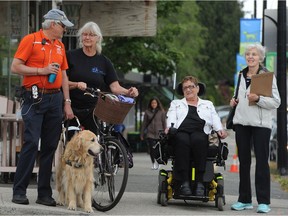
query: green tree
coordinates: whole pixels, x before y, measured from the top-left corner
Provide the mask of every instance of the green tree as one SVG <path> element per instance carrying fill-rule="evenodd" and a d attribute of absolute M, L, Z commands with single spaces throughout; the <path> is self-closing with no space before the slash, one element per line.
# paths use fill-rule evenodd
<path fill-rule="evenodd" d="M 198 61 L 201 66 L 201 70 L 203 74 L 203 78 L 208 87 L 208 91 L 216 104 L 225 104 L 230 97 L 229 93 L 229 88 L 226 87 L 226 93 L 222 91 L 215 91 L 214 86 L 220 86 L 217 84 L 229 84 L 232 86 L 234 82 L 233 80 L 236 66 L 236 55 L 239 51 L 240 29 L 240 18 L 244 16 L 242 10 L 243 5 L 237 1 L 196 1 L 200 9 L 198 19 L 201 24 L 207 28 L 207 31 L 205 35 L 205 47 L 200 50 Z M 222 98 L 222 101 L 217 99 Z"/>
<path fill-rule="evenodd" d="M 159 20 L 163 23 L 168 26 L 170 22 L 175 25 L 179 25 L 180 29 L 179 33 L 176 35 L 174 35 L 174 39 L 171 46 L 177 49 L 182 55 L 177 66 L 177 78 L 178 82 L 181 81 L 184 76 L 191 75 L 201 78 L 201 67 L 198 63 L 197 59 L 200 58 L 200 49 L 204 48 L 205 42 L 203 35 L 205 36 L 206 28 L 199 23 L 198 18 L 199 8 L 195 1 L 185 1 L 177 14 L 173 14 L 167 19 L 166 17 Z"/>
<path fill-rule="evenodd" d="M 147 73 L 151 73 L 155 75 L 161 74 L 169 77 L 173 72 L 177 71 L 177 83 L 186 75 L 191 74 L 197 75 L 199 68 L 196 60 L 199 55 L 200 48 L 205 45 L 202 36 L 203 27 L 198 23 L 197 14 L 199 10 L 195 1 L 190 2 L 178 1 L 157 1 L 157 34 L 155 37 L 119 38 L 105 38 L 106 42 L 104 52 L 110 57 L 118 71 L 127 72 L 132 69 L 137 68 L 139 72 Z M 147 93 L 145 98 L 149 98 L 160 92 L 152 88 Z M 162 97 L 162 100 L 166 106 L 170 101 Z M 142 103 L 146 104 L 147 100 Z"/>
<path fill-rule="evenodd" d="M 236 65 L 236 54 L 239 49 L 239 19 L 244 16 L 241 11 L 242 5 L 237 1 L 157 1 L 157 35 L 154 37 L 137 37 L 105 38 L 105 48 L 103 53 L 110 57 L 115 66 L 118 71 L 125 73 L 134 69 L 144 73 L 150 73 L 154 75 L 161 75 L 170 76 L 175 71 L 177 71 L 177 83 L 186 75 L 194 75 L 198 77 L 200 81 L 205 83 L 207 87 L 206 96 L 217 105 L 225 104 L 230 96 L 229 85 L 224 85 L 224 90 L 220 90 L 218 83 L 230 83 L 232 86 Z"/>
<path fill-rule="evenodd" d="M 158 76 L 163 75 L 167 77 L 171 76 L 175 72 L 176 68 L 183 56 L 183 54 L 180 49 L 174 45 L 175 37 L 181 33 L 181 27 L 178 22 L 172 23 L 166 21 L 180 13 L 183 2 L 179 1 L 157 1 L 157 35 L 154 37 L 114 37 L 104 38 L 104 45 L 103 54 L 108 55 L 118 72 L 126 73 L 134 69 L 145 74 L 150 74 Z M 141 107 L 145 109 L 150 98 L 154 96 L 158 96 L 162 103 L 167 108 L 172 98 L 164 97 L 159 88 L 153 85 L 148 88 L 143 85 L 139 86 L 140 92 Z"/>

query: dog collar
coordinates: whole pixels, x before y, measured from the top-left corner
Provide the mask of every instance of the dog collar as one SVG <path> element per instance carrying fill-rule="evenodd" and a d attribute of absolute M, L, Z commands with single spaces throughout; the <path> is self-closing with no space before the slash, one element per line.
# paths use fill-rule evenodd
<path fill-rule="evenodd" d="M 80 163 L 76 162 L 73 167 L 76 168 L 82 168 L 84 165 Z M 72 161 L 68 160 L 64 162 L 66 163 L 66 164 L 70 166 L 72 166 Z"/>

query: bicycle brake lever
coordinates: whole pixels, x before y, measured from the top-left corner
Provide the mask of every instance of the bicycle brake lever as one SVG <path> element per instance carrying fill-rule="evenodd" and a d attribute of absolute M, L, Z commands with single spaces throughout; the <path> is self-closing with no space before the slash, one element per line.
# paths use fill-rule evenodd
<path fill-rule="evenodd" d="M 84 95 L 88 95 L 92 97 L 96 97 L 96 96 L 88 92 L 85 92 Z"/>

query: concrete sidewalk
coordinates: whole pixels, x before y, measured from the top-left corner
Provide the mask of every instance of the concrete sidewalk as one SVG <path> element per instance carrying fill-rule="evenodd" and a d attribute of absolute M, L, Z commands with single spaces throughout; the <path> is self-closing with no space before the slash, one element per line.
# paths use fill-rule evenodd
<path fill-rule="evenodd" d="M 134 167 L 129 170 L 129 175 L 127 187 L 121 200 L 116 207 L 109 211 L 104 213 L 96 210 L 90 215 L 256 215 L 257 204 L 255 196 L 254 176 L 255 166 L 253 162 L 251 169 L 251 176 L 253 195 L 253 200 L 254 210 L 234 211 L 230 210 L 231 205 L 237 201 L 239 177 L 238 173 L 230 172 L 230 168 L 233 163 L 233 156 L 236 152 L 234 137 L 234 133 L 229 130 L 229 137 L 225 139 L 229 146 L 229 156 L 226 162 L 226 170 L 221 167 L 217 168 L 219 172 L 223 173 L 226 204 L 223 211 L 219 211 L 215 206 L 215 202 L 188 201 L 188 205 L 182 200 L 169 200 L 168 206 L 164 207 L 156 203 L 158 179 L 158 171 L 150 170 L 151 164 L 150 159 L 147 153 L 134 153 Z M 12 196 L 12 184 L 0 184 L 0 215 L 87 215 L 80 208 L 75 211 L 68 210 L 62 206 L 52 207 L 36 204 L 37 194 L 36 183 L 30 185 L 27 191 L 27 195 L 30 205 L 18 205 L 11 202 Z M 266 215 L 288 215 L 288 193 L 281 190 L 280 186 L 276 181 L 271 181 L 271 206 L 272 210 Z M 58 193 L 54 190 L 53 197 L 57 200 Z M 164 169 L 169 169 L 169 166 L 163 166 Z M 54 189 L 54 182 L 52 182 L 53 187 Z"/>
<path fill-rule="evenodd" d="M 189 201 L 188 205 L 181 200 L 170 200 L 168 206 L 164 207 L 156 203 L 156 193 L 142 193 L 127 192 L 126 191 L 119 204 L 111 210 L 105 213 L 96 211 L 90 215 L 257 215 L 256 210 L 257 206 L 254 206 L 254 210 L 236 211 L 230 210 L 230 205 L 234 203 L 238 196 L 226 195 L 226 204 L 224 207 L 224 211 L 220 211 L 214 206 L 214 202 L 210 202 L 206 203 L 198 201 Z M 35 203 L 37 195 L 36 189 L 28 189 L 27 193 L 30 203 L 29 205 L 18 205 L 11 202 L 12 195 L 11 194 L 11 188 L 6 188 L 0 187 L 0 215 L 87 215 L 79 209 L 76 211 L 67 210 L 64 206 L 51 207 L 40 205 Z M 288 199 L 272 199 L 271 206 L 273 210 L 266 215 L 288 215 L 288 205 L 287 207 Z M 256 203 L 255 199 L 253 197 L 253 203 Z M 53 196 L 56 197 L 56 191 Z"/>

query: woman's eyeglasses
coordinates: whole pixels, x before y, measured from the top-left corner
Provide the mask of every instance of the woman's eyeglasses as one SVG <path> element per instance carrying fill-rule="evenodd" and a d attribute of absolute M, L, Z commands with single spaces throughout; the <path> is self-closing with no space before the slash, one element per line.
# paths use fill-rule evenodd
<path fill-rule="evenodd" d="M 91 33 L 82 33 L 82 37 L 88 37 L 93 38 L 91 37 L 95 37 L 98 35 Z"/>
<path fill-rule="evenodd" d="M 184 91 L 196 89 L 194 88 L 198 87 L 194 85 L 191 85 L 187 86 L 183 86 L 182 90 Z"/>

